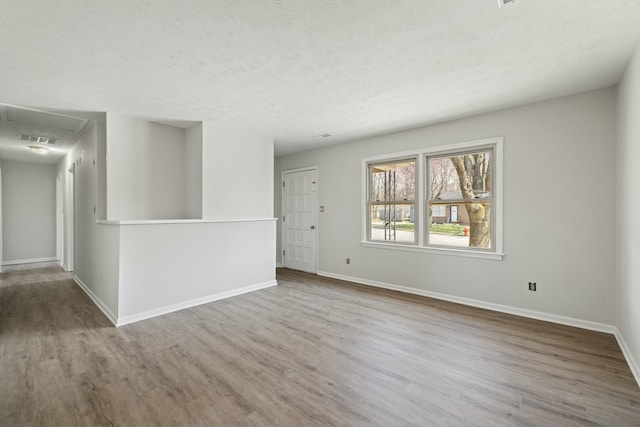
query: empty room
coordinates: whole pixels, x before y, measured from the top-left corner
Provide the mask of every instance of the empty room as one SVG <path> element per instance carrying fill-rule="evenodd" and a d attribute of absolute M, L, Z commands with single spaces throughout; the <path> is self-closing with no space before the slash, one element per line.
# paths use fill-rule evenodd
<path fill-rule="evenodd" d="M 640 201 L 640 96 L 640 0 L 461 0 L 441 2 L 418 0 L 221 0 L 43 1 L 0 1 L 0 426 L 640 426 Z"/>

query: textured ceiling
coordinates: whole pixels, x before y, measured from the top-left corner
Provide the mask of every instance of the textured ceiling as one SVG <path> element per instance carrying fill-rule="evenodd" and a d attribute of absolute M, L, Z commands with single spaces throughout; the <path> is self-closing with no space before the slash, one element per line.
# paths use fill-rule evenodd
<path fill-rule="evenodd" d="M 499 9 L 496 0 L 391 0 L 246 0 L 50 1 L 2 1 L 0 16 L 0 102 L 42 108 L 116 112 L 178 120 L 209 120 L 249 128 L 274 138 L 277 153 L 283 154 L 395 130 L 617 84 L 640 34 L 640 0 L 520 0 Z M 315 134 L 332 133 L 332 138 L 312 139 Z"/>

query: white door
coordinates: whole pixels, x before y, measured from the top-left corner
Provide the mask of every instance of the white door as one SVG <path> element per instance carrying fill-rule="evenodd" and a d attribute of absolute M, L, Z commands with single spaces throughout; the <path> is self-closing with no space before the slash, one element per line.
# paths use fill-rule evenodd
<path fill-rule="evenodd" d="M 316 214 L 317 196 L 316 169 L 283 172 L 283 230 L 284 238 L 283 253 L 284 267 L 308 272 L 316 273 Z"/>

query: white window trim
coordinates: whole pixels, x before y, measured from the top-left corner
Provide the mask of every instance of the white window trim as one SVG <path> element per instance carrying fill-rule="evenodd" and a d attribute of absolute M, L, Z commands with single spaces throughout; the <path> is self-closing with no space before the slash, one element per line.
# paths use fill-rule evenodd
<path fill-rule="evenodd" d="M 369 166 L 377 163 L 374 161 L 368 161 L 365 165 L 365 178 L 366 180 L 364 184 L 365 189 L 364 198 L 366 206 L 367 218 L 369 214 L 369 201 L 366 193 L 371 185 L 370 181 Z M 394 157 L 384 161 L 385 164 L 397 161 L 413 160 L 415 163 L 415 168 L 418 169 L 418 164 L 421 160 L 420 156 L 414 154 L 407 157 Z M 413 202 L 414 210 L 414 217 L 421 212 L 420 203 L 418 197 L 421 193 L 419 192 L 421 189 L 416 182 L 416 189 Z M 368 224 L 365 224 L 365 232 L 363 240 L 369 243 L 374 243 L 378 242 L 383 244 L 387 244 L 383 241 L 375 240 L 370 239 Z M 400 245 L 408 245 L 415 246 L 419 244 L 420 238 L 420 233 L 415 229 L 415 241 L 412 243 L 400 243 Z M 410 203 L 402 202 L 398 204 L 408 205 Z"/>
<path fill-rule="evenodd" d="M 367 157 L 361 160 L 361 246 L 370 248 L 438 254 L 497 260 L 502 260 L 504 256 L 503 243 L 503 137 L 494 137 L 453 144 L 423 148 L 414 150 Z M 425 246 L 424 230 L 425 220 L 423 213 L 425 201 L 425 167 L 421 164 L 425 162 L 427 157 L 447 153 L 479 148 L 484 146 L 492 146 L 494 151 L 495 166 L 494 193 L 494 223 L 495 249 L 490 251 L 478 249 L 461 249 L 449 247 Z M 368 240 L 368 193 L 369 170 L 368 165 L 372 163 L 405 159 L 415 156 L 420 165 L 416 164 L 418 171 L 417 175 L 415 215 L 418 231 L 418 241 L 413 244 L 400 244 L 396 242 L 391 243 Z"/>

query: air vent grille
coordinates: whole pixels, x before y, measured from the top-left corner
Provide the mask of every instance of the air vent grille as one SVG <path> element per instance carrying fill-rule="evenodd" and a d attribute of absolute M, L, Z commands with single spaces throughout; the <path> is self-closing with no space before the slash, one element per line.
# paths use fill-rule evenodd
<path fill-rule="evenodd" d="M 326 133 L 322 134 L 316 135 L 311 138 L 315 139 L 326 138 L 333 136 L 332 135 L 328 133 Z"/>
<path fill-rule="evenodd" d="M 39 143 L 40 144 L 48 144 L 50 145 L 55 143 L 56 139 L 43 136 L 28 135 L 20 134 L 18 138 L 22 141 Z"/>

